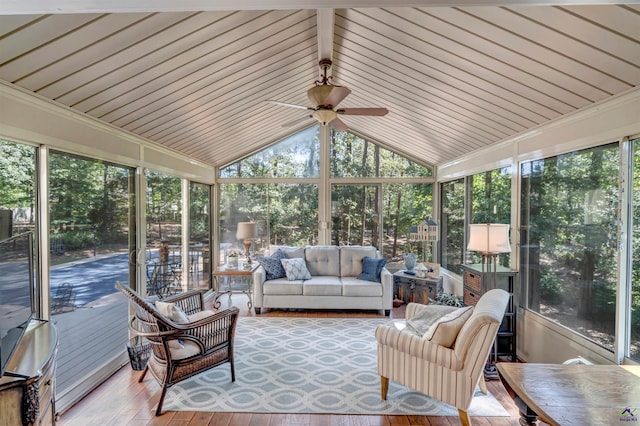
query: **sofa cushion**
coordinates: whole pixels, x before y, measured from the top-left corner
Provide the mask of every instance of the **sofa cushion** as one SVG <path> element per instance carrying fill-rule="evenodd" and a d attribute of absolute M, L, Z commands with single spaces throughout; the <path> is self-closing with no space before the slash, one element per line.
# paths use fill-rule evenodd
<path fill-rule="evenodd" d="M 278 248 L 273 255 L 269 256 L 257 256 L 257 260 L 260 265 L 265 269 L 266 275 L 266 279 L 268 280 L 285 277 L 286 275 L 285 269 L 283 267 L 281 261 L 285 256 L 284 252 Z"/>
<path fill-rule="evenodd" d="M 271 250 L 276 250 L 278 249 L 282 250 L 284 254 L 284 258 L 305 258 L 305 247 L 287 246 L 271 246 Z"/>
<path fill-rule="evenodd" d="M 430 326 L 424 336 L 425 339 L 442 346 L 448 347 L 452 347 L 458 335 L 464 324 L 471 315 L 473 311 L 473 306 L 469 306 L 457 309 L 443 316 Z"/>
<path fill-rule="evenodd" d="M 306 296 L 342 296 L 342 283 L 339 277 L 335 276 L 312 276 L 312 278 L 303 282 L 303 294 Z"/>
<path fill-rule="evenodd" d="M 291 281 L 285 278 L 266 281 L 264 282 L 262 291 L 264 295 L 303 295 L 303 280 Z"/>
<path fill-rule="evenodd" d="M 353 277 L 342 277 L 341 280 L 343 285 L 342 294 L 343 296 L 352 297 L 382 297 L 383 293 L 382 284 L 363 280 Z"/>
<path fill-rule="evenodd" d="M 307 267 L 304 259 L 300 258 L 295 258 L 291 259 L 282 259 L 281 262 L 284 269 L 286 273 L 286 276 L 289 281 L 300 280 L 306 280 L 311 278 L 311 275 Z"/>
<path fill-rule="evenodd" d="M 365 257 L 377 258 L 377 251 L 375 247 L 367 246 L 344 246 L 340 248 L 340 277 L 356 277 L 362 273 L 362 262 Z"/>
<path fill-rule="evenodd" d="M 365 256 L 362 261 L 362 272 L 358 276 L 359 279 L 364 280 L 381 283 L 381 273 L 386 263 L 386 258 L 373 258 Z"/>
<path fill-rule="evenodd" d="M 308 246 L 305 250 L 305 256 L 306 264 L 312 276 L 334 276 L 338 277 L 340 273 L 339 254 L 340 249 L 336 246 Z"/>

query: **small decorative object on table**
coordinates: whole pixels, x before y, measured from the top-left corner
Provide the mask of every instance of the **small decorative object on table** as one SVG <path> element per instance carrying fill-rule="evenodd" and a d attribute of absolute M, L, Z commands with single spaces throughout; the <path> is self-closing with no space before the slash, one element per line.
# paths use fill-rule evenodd
<path fill-rule="evenodd" d="M 239 268 L 238 267 L 239 254 L 237 251 L 233 250 L 227 253 L 227 267 L 235 269 Z"/>
<path fill-rule="evenodd" d="M 404 257 L 404 261 L 405 267 L 407 271 L 412 271 L 416 265 L 416 255 L 412 253 L 405 253 L 403 257 Z"/>

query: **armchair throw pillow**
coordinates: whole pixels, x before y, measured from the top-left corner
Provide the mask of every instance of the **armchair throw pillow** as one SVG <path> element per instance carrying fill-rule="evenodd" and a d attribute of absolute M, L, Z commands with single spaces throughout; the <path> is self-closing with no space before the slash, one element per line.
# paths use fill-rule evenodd
<path fill-rule="evenodd" d="M 358 275 L 358 279 L 381 283 L 381 274 L 382 270 L 386 264 L 386 258 L 373 258 L 366 256 L 363 259 L 362 273 Z"/>
<path fill-rule="evenodd" d="M 272 256 L 258 256 L 257 259 L 258 263 L 265 269 L 266 275 L 267 280 L 282 278 L 286 276 L 286 272 L 281 263 L 281 259 L 285 258 L 285 254 L 281 249 L 277 249 Z"/>
<path fill-rule="evenodd" d="M 430 326 L 424 336 L 425 339 L 442 346 L 448 347 L 452 347 L 463 325 L 471 315 L 473 311 L 473 306 L 469 306 L 457 309 L 443 316 Z"/>
<path fill-rule="evenodd" d="M 282 259 L 281 262 L 285 270 L 288 281 L 301 280 L 306 280 L 311 279 L 311 275 L 309 271 L 303 258 L 294 258 L 290 259 Z"/>
<path fill-rule="evenodd" d="M 174 303 L 168 302 L 156 301 L 155 304 L 158 311 L 161 314 L 172 320 L 174 322 L 178 324 L 184 324 L 189 323 L 189 319 L 183 310 L 178 306 Z"/>

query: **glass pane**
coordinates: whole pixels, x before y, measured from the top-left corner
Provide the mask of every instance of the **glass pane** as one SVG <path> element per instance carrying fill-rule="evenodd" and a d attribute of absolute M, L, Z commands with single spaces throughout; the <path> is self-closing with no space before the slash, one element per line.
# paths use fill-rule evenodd
<path fill-rule="evenodd" d="M 189 233 L 190 237 L 189 258 L 190 263 L 189 270 L 189 288 L 210 288 L 211 275 L 210 272 L 210 249 L 209 244 L 211 237 L 210 229 L 211 217 L 210 213 L 211 199 L 211 186 L 194 182 L 190 182 L 189 209 Z"/>
<path fill-rule="evenodd" d="M 36 221 L 35 160 L 36 152 L 34 147 L 15 143 L 0 139 L 0 240 L 29 231 L 34 231 Z"/>
<path fill-rule="evenodd" d="M 379 238 L 379 209 L 380 185 L 332 185 L 332 210 L 332 245 L 360 245 L 373 246 L 380 249 Z"/>
<path fill-rule="evenodd" d="M 411 240 L 412 228 L 416 228 L 419 224 L 432 216 L 432 184 L 389 184 L 383 186 L 383 219 L 384 239 L 383 252 L 388 261 L 389 265 L 397 264 L 399 269 L 404 267 L 404 253 L 415 253 L 418 262 L 432 262 L 433 243 Z"/>
<path fill-rule="evenodd" d="M 231 250 L 239 250 L 244 252 L 244 248 L 236 237 L 237 223 L 249 221 L 256 223 L 256 234 L 251 246 L 251 251 L 259 255 L 270 245 L 283 245 L 300 246 L 317 244 L 318 212 L 318 187 L 314 184 L 221 184 L 220 188 L 221 194 L 220 219 L 220 233 L 221 239 L 219 264 L 227 263 L 226 254 Z"/>
<path fill-rule="evenodd" d="M 220 178 L 240 178 L 295 177 L 304 178 L 317 177 L 319 173 L 319 126 L 315 125 L 266 148 L 259 152 L 221 169 Z"/>
<path fill-rule="evenodd" d="M 331 147 L 331 177 L 432 177 L 432 170 L 408 159 L 349 132 L 333 132 Z"/>
<path fill-rule="evenodd" d="M 124 348 L 128 338 L 128 324 L 121 320 L 128 315 L 128 301 L 113 287 L 116 281 L 133 286 L 134 267 L 129 263 L 129 256 L 134 253 L 135 222 L 133 218 L 134 169 L 115 165 L 92 159 L 52 151 L 49 158 L 51 267 L 50 274 L 51 312 L 60 335 L 56 393 L 60 396 L 76 394 L 89 391 L 101 377 L 96 377 L 95 372 L 107 363 L 124 356 Z"/>
<path fill-rule="evenodd" d="M 441 231 L 440 229 L 442 254 L 441 258 L 443 267 L 462 276 L 462 265 L 464 261 L 465 248 L 464 244 L 465 224 L 464 220 L 465 214 L 465 178 L 441 184 Z"/>
<path fill-rule="evenodd" d="M 269 243 L 275 245 L 286 245 L 295 246 L 318 245 L 318 186 L 314 184 L 269 184 Z"/>
<path fill-rule="evenodd" d="M 477 174 L 470 177 L 470 192 L 469 199 L 471 206 L 471 219 L 470 223 L 495 223 L 510 224 L 511 218 L 511 167 L 506 167 Z M 503 253 L 498 256 L 499 262 L 502 266 L 509 267 L 510 263 L 510 253 Z M 473 251 L 468 253 L 471 263 L 481 263 L 481 253 Z"/>
<path fill-rule="evenodd" d="M 258 254 L 267 246 L 268 230 L 267 226 L 268 220 L 268 184 L 220 184 L 220 213 L 219 229 L 220 241 L 220 257 L 216 263 L 222 265 L 227 263 L 228 255 L 234 252 L 244 253 L 245 249 L 238 238 L 236 238 L 237 226 L 238 222 L 256 222 L 256 233 L 250 250 Z"/>
<path fill-rule="evenodd" d="M 522 258 L 521 273 L 528 292 L 528 308 L 590 339 L 604 348 L 613 351 L 615 328 L 617 265 L 616 205 L 618 198 L 618 145 L 609 145 L 522 164 L 522 223 L 521 240 Z"/>
<path fill-rule="evenodd" d="M 147 295 L 157 295 L 163 297 L 183 290 L 182 234 L 181 223 L 182 206 L 181 201 L 181 178 L 151 171 L 146 174 L 147 184 L 146 228 L 147 266 Z"/>
<path fill-rule="evenodd" d="M 633 246 L 632 271 L 632 282 L 630 292 L 630 306 L 628 312 L 630 312 L 630 340 L 628 350 L 629 357 L 635 361 L 640 362 L 640 139 L 633 140 L 633 147 L 634 151 L 633 156 L 633 200 L 633 225 L 632 242 Z"/>

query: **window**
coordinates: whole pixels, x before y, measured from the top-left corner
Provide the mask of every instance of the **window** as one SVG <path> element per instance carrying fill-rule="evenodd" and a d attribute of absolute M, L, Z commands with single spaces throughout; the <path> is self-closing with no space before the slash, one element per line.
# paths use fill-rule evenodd
<path fill-rule="evenodd" d="M 35 165 L 36 152 L 34 147 L 15 143 L 3 140 L 0 141 L 0 240 L 25 232 L 35 230 L 36 216 Z"/>
<path fill-rule="evenodd" d="M 521 279 L 527 289 L 528 308 L 574 331 L 610 351 L 614 351 L 615 329 L 617 269 L 616 203 L 618 199 L 619 149 L 617 144 L 604 146 L 523 163 L 521 167 L 521 254 Z"/>
<path fill-rule="evenodd" d="M 333 132 L 331 148 L 331 177 L 428 177 L 432 176 L 432 170 L 391 151 L 385 149 L 363 138 L 348 132 Z"/>
<path fill-rule="evenodd" d="M 630 289 L 629 306 L 626 311 L 629 315 L 630 322 L 629 343 L 627 348 L 627 352 L 630 358 L 637 362 L 640 362 L 640 139 L 633 140 L 633 195 L 632 199 L 633 211 L 632 256 L 631 289 Z"/>
<path fill-rule="evenodd" d="M 219 174 L 220 178 L 252 178 L 317 177 L 319 173 L 319 126 L 317 125 L 293 135 L 250 156 L 221 169 Z"/>
<path fill-rule="evenodd" d="M 511 167 L 506 167 L 476 174 L 469 177 L 469 201 L 471 208 L 471 219 L 469 223 L 497 223 L 510 224 L 511 218 Z M 510 253 L 504 253 L 499 255 L 499 261 L 502 266 L 509 267 Z M 477 252 L 471 252 L 467 254 L 471 259 L 471 263 L 481 263 L 481 255 Z"/>
<path fill-rule="evenodd" d="M 462 265 L 464 261 L 465 245 L 465 179 L 463 178 L 457 180 L 441 184 L 441 221 L 440 228 L 442 257 L 441 255 L 441 263 L 443 267 L 457 274 L 462 274 Z"/>
<path fill-rule="evenodd" d="M 209 244 L 211 237 L 210 229 L 211 217 L 210 213 L 211 197 L 211 186 L 204 184 L 193 182 L 189 182 L 189 237 L 190 241 L 189 248 L 189 288 L 209 288 L 211 278 L 209 266 L 210 264 L 210 251 Z"/>

